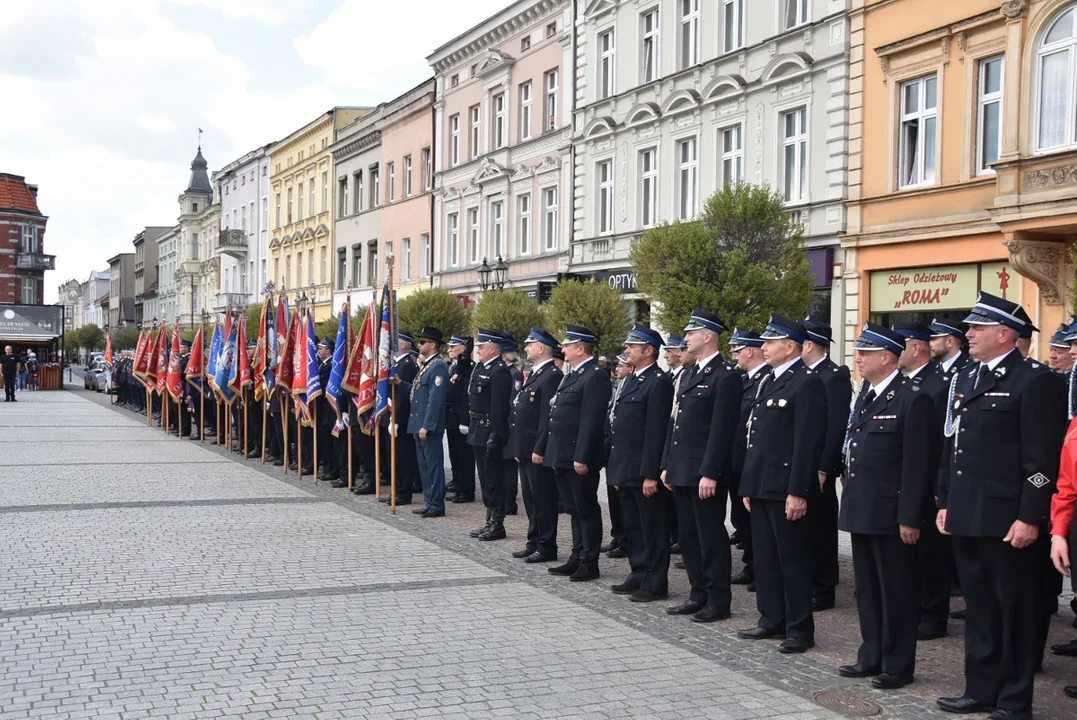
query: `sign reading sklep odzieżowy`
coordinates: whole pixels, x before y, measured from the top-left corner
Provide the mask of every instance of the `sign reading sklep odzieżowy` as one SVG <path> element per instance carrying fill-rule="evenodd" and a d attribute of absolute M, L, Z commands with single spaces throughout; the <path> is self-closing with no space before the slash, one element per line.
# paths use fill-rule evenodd
<path fill-rule="evenodd" d="M 908 269 L 873 271 L 871 275 L 870 311 L 881 313 L 950 310 L 971 308 L 975 303 L 978 293 L 982 289 L 997 295 L 1006 296 L 1013 293 L 1012 283 L 1015 277 L 1005 262 L 996 263 L 956 265 Z"/>

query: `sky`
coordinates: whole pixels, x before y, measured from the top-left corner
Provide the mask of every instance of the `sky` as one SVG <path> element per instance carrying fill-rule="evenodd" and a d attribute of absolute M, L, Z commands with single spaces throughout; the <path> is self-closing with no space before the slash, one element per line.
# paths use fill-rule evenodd
<path fill-rule="evenodd" d="M 185 0 L 39 0 L 5 4 L 0 17 L 0 93 L 6 109 L 0 115 L 0 171 L 20 175 L 39 187 L 38 206 L 49 217 L 43 252 L 56 256 L 56 270 L 45 274 L 45 303 L 56 302 L 58 286 L 71 279 L 85 281 L 91 270 L 104 270 L 113 254 L 134 251 L 130 241 L 145 226 L 174 225 L 178 215 L 178 196 L 186 187 L 201 128 L 203 152 L 211 171 L 294 130 L 335 105 L 374 105 L 391 100 L 433 75 L 425 58 L 440 46 L 510 4 L 511 0 Z"/>

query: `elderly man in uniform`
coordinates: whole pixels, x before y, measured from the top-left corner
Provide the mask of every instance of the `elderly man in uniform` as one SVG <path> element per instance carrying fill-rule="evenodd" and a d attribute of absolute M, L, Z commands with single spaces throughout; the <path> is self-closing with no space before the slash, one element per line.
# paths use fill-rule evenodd
<path fill-rule="evenodd" d="M 613 593 L 628 594 L 633 602 L 650 602 L 668 597 L 669 539 L 663 494 L 669 492 L 659 484 L 662 455 L 672 407 L 673 384 L 668 375 L 659 368 L 656 360 L 664 341 L 657 332 L 643 325 L 636 325 L 625 341 L 625 357 L 634 369 L 619 390 L 610 416 L 612 444 L 607 470 L 607 483 L 615 488 L 620 499 L 625 530 L 628 537 L 630 573 L 623 583 L 613 586 Z"/>
<path fill-rule="evenodd" d="M 446 345 L 451 362 L 449 366 L 449 386 L 446 393 L 446 430 L 452 479 L 445 489 L 455 495 L 449 499 L 454 503 L 464 503 L 475 502 L 475 456 L 466 439 L 469 425 L 468 392 L 473 364 L 472 356 L 473 340 L 470 336 L 454 335 Z"/>
<path fill-rule="evenodd" d="M 1039 638 L 1038 592 L 1040 568 L 1035 545 L 1049 511 L 1065 428 L 1065 408 L 1057 377 L 1045 365 L 1024 361 L 1015 345 L 1031 324 L 1023 318 L 1016 303 L 982 292 L 967 319 L 970 353 L 977 364 L 960 372 L 950 386 L 938 500 L 937 524 L 940 532 L 953 535 L 953 550 L 966 601 L 965 686 L 962 696 L 939 698 L 938 707 L 950 712 L 965 713 L 994 709 L 991 720 L 1021 720 L 1032 717 L 1034 673 L 1042 645 Z"/>
<path fill-rule="evenodd" d="M 615 486 L 606 482 L 607 508 L 610 519 L 610 532 L 611 542 L 599 549 L 610 559 L 629 558 L 629 540 L 626 534 L 621 501 Z M 618 397 L 627 380 L 634 373 L 634 368 L 626 355 L 620 353 L 616 356 L 615 375 L 611 397 L 604 425 L 604 464 L 608 467 L 613 442 L 612 433 L 612 424 L 614 408 Z"/>
<path fill-rule="evenodd" d="M 808 334 L 801 323 L 773 314 L 762 337 L 764 358 L 773 371 L 762 376 L 748 426 L 748 443 L 740 493 L 751 513 L 759 619 L 755 627 L 737 632 L 744 639 L 785 638 L 778 649 L 784 653 L 803 653 L 814 646 L 814 622 L 812 612 L 813 568 L 812 528 L 804 519 L 809 510 L 807 499 L 819 482 L 819 471 L 827 430 L 827 403 L 824 385 L 819 376 L 804 365 L 800 355 Z"/>
<path fill-rule="evenodd" d="M 391 483 L 392 462 L 390 432 L 395 433 L 397 440 L 396 469 L 397 474 L 396 491 L 396 505 L 410 504 L 414 485 L 418 474 L 416 457 L 411 436 L 406 433 L 406 425 L 410 412 L 409 399 L 405 393 L 396 393 L 396 428 L 390 428 L 390 415 L 387 411 L 380 419 L 381 429 L 380 433 L 381 451 L 382 487 L 389 487 Z M 398 351 L 394 359 L 395 377 L 404 382 L 412 382 L 417 375 L 418 367 L 412 352 L 414 340 L 410 333 L 402 331 L 398 333 Z M 391 504 L 390 493 L 385 493 L 379 502 Z"/>
<path fill-rule="evenodd" d="M 920 612 L 916 586 L 917 560 L 915 550 L 924 516 L 933 517 L 933 458 L 923 448 L 930 446 L 936 429 L 933 421 L 934 405 L 929 395 L 900 373 L 899 364 L 907 352 L 907 337 L 901 332 L 870 323 L 866 325 L 854 347 L 864 386 L 852 411 L 844 443 L 849 464 L 843 492 L 839 528 L 851 534 L 858 615 L 862 639 L 856 663 L 838 668 L 842 676 L 859 678 L 873 676 L 872 684 L 879 689 L 898 689 L 913 680 L 917 638 L 916 629 Z"/>
<path fill-rule="evenodd" d="M 743 584 L 751 586 L 754 581 L 754 562 L 752 549 L 751 516 L 739 495 L 740 481 L 747 449 L 747 424 L 755 399 L 758 386 L 764 370 L 769 369 L 764 360 L 762 352 L 763 341 L 755 331 L 736 329 L 729 343 L 731 355 L 741 373 L 742 390 L 739 417 L 734 445 L 729 489 L 730 499 L 730 518 L 743 549 L 744 570 L 731 578 L 731 584 Z"/>
<path fill-rule="evenodd" d="M 504 515 L 518 515 L 519 475 L 519 465 L 514 455 L 510 454 L 506 446 L 502 463 L 502 472 L 504 483 Z M 513 403 L 523 383 L 523 374 L 519 368 L 519 351 L 515 340 L 510 333 L 501 332 L 501 356 L 512 378 L 512 384 L 509 404 Z"/>
<path fill-rule="evenodd" d="M 684 371 L 677 388 L 676 410 L 671 420 L 664 448 L 662 482 L 675 496 L 680 534 L 681 556 L 688 574 L 692 592 L 685 603 L 666 609 L 670 615 L 690 615 L 694 622 L 707 623 L 729 618 L 731 601 L 731 552 L 725 524 L 727 492 L 731 481 L 733 448 L 738 431 L 742 385 L 740 375 L 725 362 L 719 351 L 720 337 L 726 326 L 715 314 L 696 308 L 684 330 L 689 351 L 697 358 L 695 366 Z"/>
<path fill-rule="evenodd" d="M 486 514 L 486 521 L 484 525 L 471 531 L 470 536 L 486 541 L 498 540 L 506 537 L 504 526 L 504 485 L 502 465 L 503 454 L 509 433 L 509 415 L 511 407 L 512 377 L 501 357 L 501 335 L 495 331 L 480 328 L 477 340 L 478 360 L 470 378 L 468 402 L 470 413 L 467 441 L 474 451 Z"/>
<path fill-rule="evenodd" d="M 438 353 L 444 336 L 438 328 L 426 327 L 418 334 L 419 369 L 413 382 L 401 381 L 399 389 L 401 394 L 408 395 L 410 412 L 406 431 L 413 439 L 422 483 L 425 507 L 412 510 L 423 518 L 443 517 L 445 513 L 445 489 L 443 443 L 445 428 L 445 397 L 449 383 L 449 368 Z"/>
<path fill-rule="evenodd" d="M 553 353 L 560 347 L 554 337 L 542 328 L 533 327 L 524 345 L 525 352 L 532 365 L 532 370 L 515 396 L 509 423 L 510 429 L 506 449 L 518 462 L 525 511 L 528 519 L 527 544 L 520 550 L 513 552 L 513 557 L 529 563 L 547 562 L 557 558 L 556 534 L 557 524 L 557 496 L 553 471 L 543 465 L 547 444 L 551 401 L 564 375 L 553 361 Z"/>
<path fill-rule="evenodd" d="M 317 409 L 317 426 L 315 430 L 318 438 L 319 460 L 324 469 L 319 476 L 319 480 L 332 483 L 339 480 L 341 473 L 338 454 L 336 450 L 332 430 L 336 420 L 336 413 L 329 401 L 325 391 L 328 386 L 332 371 L 332 364 L 335 346 L 335 338 L 327 336 L 319 341 L 317 349 L 319 381 L 323 392 L 315 401 Z"/>
<path fill-rule="evenodd" d="M 551 574 L 570 577 L 571 581 L 588 581 L 600 577 L 598 558 L 602 534 L 602 518 L 597 492 L 604 455 L 604 424 L 612 388 L 609 376 L 595 361 L 594 348 L 597 341 L 595 334 L 585 327 L 569 324 L 566 328 L 562 351 L 570 368 L 552 399 L 546 455 L 542 458 L 544 466 L 554 470 L 560 500 L 571 518 L 572 536 L 572 551 L 567 563 L 547 570 Z"/>

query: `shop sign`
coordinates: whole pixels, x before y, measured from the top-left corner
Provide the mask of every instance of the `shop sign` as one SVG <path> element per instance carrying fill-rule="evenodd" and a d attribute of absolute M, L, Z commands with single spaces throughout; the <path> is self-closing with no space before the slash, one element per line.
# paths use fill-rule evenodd
<path fill-rule="evenodd" d="M 637 292 L 637 277 L 635 272 L 629 269 L 622 269 L 618 270 L 600 270 L 590 274 L 576 274 L 572 276 L 582 280 L 594 279 L 598 282 L 606 283 L 613 289 L 623 294 L 633 294 Z"/>
<path fill-rule="evenodd" d="M 62 325 L 63 306 L 53 305 L 35 305 L 5 304 L 0 306 L 0 338 L 13 340 L 26 339 L 39 340 L 43 338 L 59 337 L 62 333 Z"/>
<path fill-rule="evenodd" d="M 876 271 L 871 273 L 871 311 L 883 313 L 890 312 L 929 311 L 970 308 L 975 303 L 979 287 L 979 264 L 940 266 L 924 268 Z"/>
<path fill-rule="evenodd" d="M 981 290 L 1004 299 L 1019 301 L 1017 293 L 1017 275 L 1007 262 L 1003 262 L 981 264 Z"/>

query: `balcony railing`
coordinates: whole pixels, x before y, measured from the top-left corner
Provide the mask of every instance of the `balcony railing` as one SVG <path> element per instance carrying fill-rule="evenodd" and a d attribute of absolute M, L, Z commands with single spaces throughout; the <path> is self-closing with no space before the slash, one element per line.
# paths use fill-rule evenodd
<path fill-rule="evenodd" d="M 248 304 L 248 295 L 243 293 L 219 293 L 216 297 L 216 310 L 223 312 L 229 308 L 236 309 L 244 309 Z"/>
<path fill-rule="evenodd" d="M 16 258 L 16 269 L 39 271 L 55 270 L 55 256 L 38 253 L 20 252 Z"/>
<path fill-rule="evenodd" d="M 239 229 L 226 229 L 220 231 L 219 238 L 219 247 L 224 248 L 241 248 L 246 249 L 246 235 L 244 231 Z"/>

